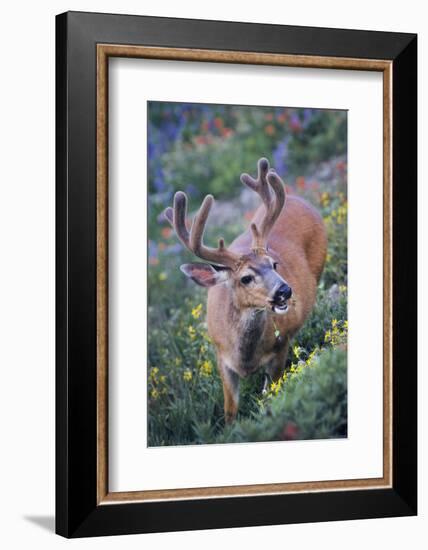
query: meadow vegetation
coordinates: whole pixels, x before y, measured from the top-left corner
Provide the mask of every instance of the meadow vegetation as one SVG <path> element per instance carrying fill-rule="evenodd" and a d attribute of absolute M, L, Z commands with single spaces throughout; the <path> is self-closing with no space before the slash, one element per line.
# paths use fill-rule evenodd
<path fill-rule="evenodd" d="M 149 109 L 149 171 L 148 380 L 148 442 L 150 446 L 347 437 L 347 211 L 346 112 L 305 109 L 200 105 L 151 102 Z M 178 269 L 181 264 L 195 259 L 181 245 L 162 216 L 163 209 L 171 204 L 174 192 L 179 189 L 186 191 L 190 199 L 191 210 L 197 208 L 204 194 L 212 193 L 218 202 L 209 220 L 206 241 L 212 245 L 220 234 L 228 243 L 246 227 L 257 204 L 252 203 L 239 181 L 240 172 L 254 172 L 257 160 L 265 155 L 286 183 L 286 192 L 301 195 L 315 205 L 322 215 L 328 231 L 328 253 L 314 309 L 291 345 L 285 375 L 276 383 L 272 383 L 267 393 L 262 394 L 264 376 L 261 371 L 241 382 L 239 417 L 231 427 L 224 424 L 222 385 L 216 369 L 215 355 L 206 327 L 206 291 L 188 280 Z"/>

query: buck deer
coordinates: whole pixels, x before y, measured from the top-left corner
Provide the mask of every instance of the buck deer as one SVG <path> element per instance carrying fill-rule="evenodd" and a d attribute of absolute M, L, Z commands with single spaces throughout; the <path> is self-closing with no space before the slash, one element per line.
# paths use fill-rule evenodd
<path fill-rule="evenodd" d="M 216 349 L 217 365 L 223 384 L 225 421 L 230 424 L 235 418 L 238 410 L 239 380 L 266 366 L 266 375 L 275 382 L 284 372 L 290 339 L 301 327 L 313 307 L 316 297 L 317 284 L 322 272 L 326 255 L 327 239 L 322 218 L 312 206 L 297 196 L 288 196 L 286 201 L 284 184 L 265 158 L 258 160 L 258 175 L 257 180 L 247 174 L 241 174 L 241 181 L 260 196 L 263 204 L 257 209 L 247 230 L 226 247 L 223 239 L 219 238 L 218 249 L 203 245 L 203 235 L 208 216 L 214 200 L 210 194 L 205 197 L 189 231 L 186 226 L 187 196 L 180 191 L 175 194 L 173 207 L 165 209 L 165 215 L 183 244 L 196 256 L 209 263 L 194 263 L 181 265 L 181 270 L 197 284 L 208 288 L 207 319 L 209 335 Z"/>

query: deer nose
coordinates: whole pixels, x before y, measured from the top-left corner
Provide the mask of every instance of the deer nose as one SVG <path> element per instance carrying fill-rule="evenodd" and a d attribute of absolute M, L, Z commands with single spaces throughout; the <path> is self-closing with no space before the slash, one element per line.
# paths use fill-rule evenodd
<path fill-rule="evenodd" d="M 283 301 L 287 300 L 291 297 L 292 293 L 292 289 L 285 283 L 284 282 L 276 291 L 274 297 L 274 301 Z"/>

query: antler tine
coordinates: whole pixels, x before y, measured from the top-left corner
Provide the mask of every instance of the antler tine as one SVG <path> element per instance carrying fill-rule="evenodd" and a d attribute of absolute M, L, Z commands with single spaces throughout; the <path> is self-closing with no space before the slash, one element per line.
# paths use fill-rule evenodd
<path fill-rule="evenodd" d="M 239 256 L 228 250 L 225 246 L 223 238 L 219 239 L 219 245 L 217 249 L 208 247 L 203 244 L 203 235 L 210 210 L 214 200 L 211 195 L 207 195 L 204 199 L 198 212 L 193 220 L 190 232 L 187 229 L 185 222 L 187 214 L 187 197 L 184 193 L 179 191 L 174 195 L 174 208 L 169 207 L 164 211 L 164 215 L 174 229 L 181 242 L 193 253 L 200 258 L 207 261 L 223 265 L 235 269 L 239 262 Z"/>
<path fill-rule="evenodd" d="M 285 202 L 285 195 L 283 183 L 275 171 L 269 168 L 269 163 L 267 159 L 261 158 L 258 162 L 258 175 L 257 180 L 245 173 L 241 175 L 241 181 L 251 189 L 258 193 L 264 203 L 265 209 L 265 215 L 261 223 L 259 229 L 254 223 L 250 226 L 253 234 L 253 239 L 252 248 L 257 251 L 265 249 L 267 237 L 282 209 Z M 270 185 L 274 192 L 276 200 L 272 201 Z"/>
<path fill-rule="evenodd" d="M 239 256 L 225 248 L 224 239 L 220 238 L 218 242 L 218 248 L 216 249 L 203 245 L 203 235 L 210 210 L 214 202 L 214 199 L 212 195 L 207 195 L 204 199 L 198 212 L 193 221 L 190 233 L 190 245 L 194 254 L 207 261 L 227 266 L 233 269 L 236 267 L 239 262 Z"/>
<path fill-rule="evenodd" d="M 271 195 L 268 184 L 266 175 L 267 176 L 269 169 L 269 161 L 265 158 L 260 158 L 258 162 L 258 176 L 256 181 L 253 177 L 246 173 L 241 174 L 241 182 L 254 191 L 259 194 L 262 200 L 265 205 L 266 209 L 269 209 L 271 202 Z"/>
<path fill-rule="evenodd" d="M 272 168 L 267 175 L 267 179 L 275 194 L 275 201 L 264 218 L 262 222 L 260 231 L 262 240 L 266 242 L 268 235 L 280 214 L 284 206 L 286 197 L 285 194 L 284 185 L 281 179 L 275 171 Z"/>
<path fill-rule="evenodd" d="M 164 215 L 171 225 L 172 226 L 181 242 L 190 250 L 190 236 L 186 226 L 187 208 L 187 197 L 184 192 L 179 191 L 175 194 L 174 199 L 173 208 L 169 207 L 164 210 Z"/>

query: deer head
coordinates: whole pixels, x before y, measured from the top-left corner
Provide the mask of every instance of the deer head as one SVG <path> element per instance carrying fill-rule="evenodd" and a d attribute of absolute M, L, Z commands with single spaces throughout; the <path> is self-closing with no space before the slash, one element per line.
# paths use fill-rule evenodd
<path fill-rule="evenodd" d="M 186 226 L 187 206 L 187 196 L 181 190 L 175 194 L 173 208 L 167 208 L 164 213 L 183 245 L 195 255 L 209 263 L 197 263 L 185 264 L 180 267 L 184 274 L 201 286 L 208 287 L 220 284 L 227 284 L 232 290 L 234 304 L 238 309 L 249 308 L 263 308 L 270 307 L 277 315 L 287 312 L 287 302 L 291 295 L 291 289 L 278 271 L 280 267 L 279 260 L 273 251 L 269 251 L 267 245 L 268 237 L 285 204 L 284 184 L 274 170 L 270 169 L 267 159 L 261 158 L 258 162 L 258 175 L 256 179 L 247 174 L 241 174 L 241 181 L 261 197 L 264 207 L 264 214 L 259 224 L 251 223 L 252 242 L 248 252 L 238 253 L 226 247 L 223 238 L 219 239 L 217 248 L 210 248 L 203 244 L 203 235 L 210 210 L 214 201 L 210 194 L 205 197 L 193 221 L 189 232 Z M 271 188 L 275 194 L 272 198 Z"/>

